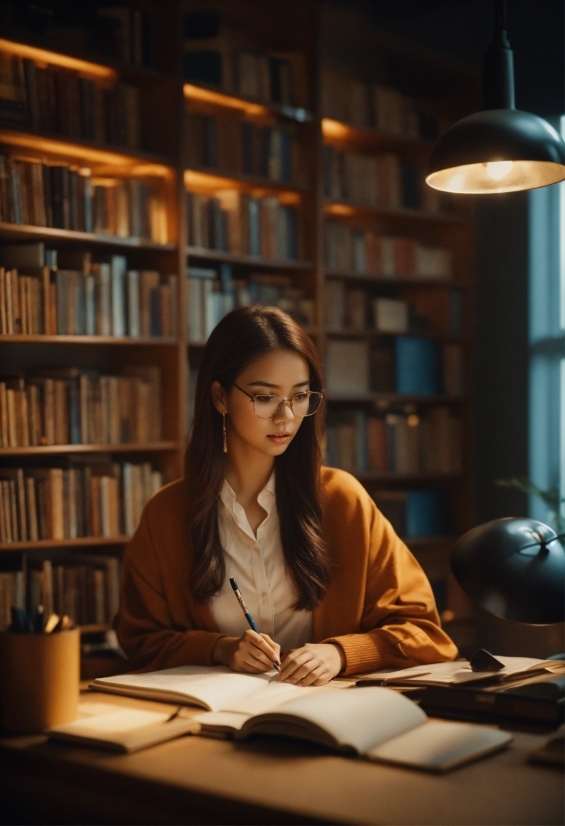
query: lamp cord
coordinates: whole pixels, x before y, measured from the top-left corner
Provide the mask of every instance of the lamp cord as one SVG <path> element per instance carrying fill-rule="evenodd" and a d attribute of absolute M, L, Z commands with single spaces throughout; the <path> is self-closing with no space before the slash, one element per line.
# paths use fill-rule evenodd
<path fill-rule="evenodd" d="M 495 26 L 497 31 L 506 31 L 506 0 L 495 0 Z"/>

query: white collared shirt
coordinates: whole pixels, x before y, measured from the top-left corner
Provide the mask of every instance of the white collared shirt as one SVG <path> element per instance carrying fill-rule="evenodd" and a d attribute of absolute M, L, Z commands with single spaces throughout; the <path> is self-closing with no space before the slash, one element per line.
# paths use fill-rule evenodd
<path fill-rule="evenodd" d="M 209 600 L 213 616 L 221 632 L 231 636 L 241 636 L 249 627 L 236 597 L 229 583 L 229 578 L 234 577 L 250 612 L 260 632 L 267 634 L 281 646 L 281 651 L 299 647 L 312 640 L 312 611 L 294 609 L 297 593 L 291 577 L 287 574 L 280 534 L 280 526 L 275 494 L 275 471 L 256 500 L 267 514 L 254 535 L 242 505 L 236 501 L 236 494 L 225 479 L 220 495 L 218 506 L 218 522 L 220 539 L 224 554 L 226 574 L 222 589 Z"/>

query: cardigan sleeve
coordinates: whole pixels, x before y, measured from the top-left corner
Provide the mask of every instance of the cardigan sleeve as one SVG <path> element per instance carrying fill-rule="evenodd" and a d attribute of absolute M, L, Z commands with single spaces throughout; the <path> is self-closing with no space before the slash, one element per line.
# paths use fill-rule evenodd
<path fill-rule="evenodd" d="M 332 521 L 337 547 L 346 548 L 346 566 L 350 566 L 355 556 L 359 562 L 359 632 L 332 636 L 323 641 L 338 643 L 344 653 L 347 664 L 341 674 L 347 675 L 389 667 L 402 668 L 420 664 L 453 660 L 458 654 L 456 646 L 442 629 L 430 583 L 420 565 L 361 486 L 355 491 L 356 505 L 349 508 L 348 517 Z M 357 547 L 353 553 L 352 536 Z"/>
<path fill-rule="evenodd" d="M 132 671 L 150 671 L 185 665 L 212 665 L 211 656 L 212 649 L 217 639 L 224 635 L 218 632 L 186 628 L 188 622 L 176 623 L 171 614 L 172 607 L 168 600 L 165 581 L 151 531 L 150 519 L 146 507 L 137 530 L 126 549 L 122 569 L 119 610 L 113 623 L 120 643 L 129 660 L 129 666 Z"/>

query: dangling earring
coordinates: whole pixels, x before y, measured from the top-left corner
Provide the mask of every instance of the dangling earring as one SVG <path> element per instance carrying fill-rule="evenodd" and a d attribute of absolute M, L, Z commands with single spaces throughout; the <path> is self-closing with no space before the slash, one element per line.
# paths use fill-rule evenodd
<path fill-rule="evenodd" d="M 226 425 L 226 421 L 225 419 L 226 415 L 224 411 L 222 411 L 222 415 L 223 419 L 222 423 L 223 443 L 223 452 L 226 453 L 228 452 L 227 444 Z"/>

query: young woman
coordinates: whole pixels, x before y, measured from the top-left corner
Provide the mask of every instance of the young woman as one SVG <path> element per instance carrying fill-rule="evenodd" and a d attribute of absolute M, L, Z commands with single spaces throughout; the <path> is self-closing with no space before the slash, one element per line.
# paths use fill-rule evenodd
<path fill-rule="evenodd" d="M 390 666 L 397 667 L 454 659 L 458 651 L 441 628 L 430 585 L 419 565 L 363 488 L 349 473 L 321 466 L 321 440 L 323 432 L 323 385 L 320 361 L 311 340 L 291 318 L 274 308 L 247 307 L 230 312 L 215 329 L 206 344 L 197 384 L 193 430 L 186 457 L 184 478 L 166 486 L 147 503 L 139 526 L 125 553 L 120 607 L 115 625 L 132 670 L 155 670 L 187 664 L 223 664 L 241 672 L 264 672 L 280 661 L 280 680 L 303 685 L 321 685 L 339 674 L 348 675 Z M 233 576 L 261 633 L 250 630 L 228 579 Z"/>

